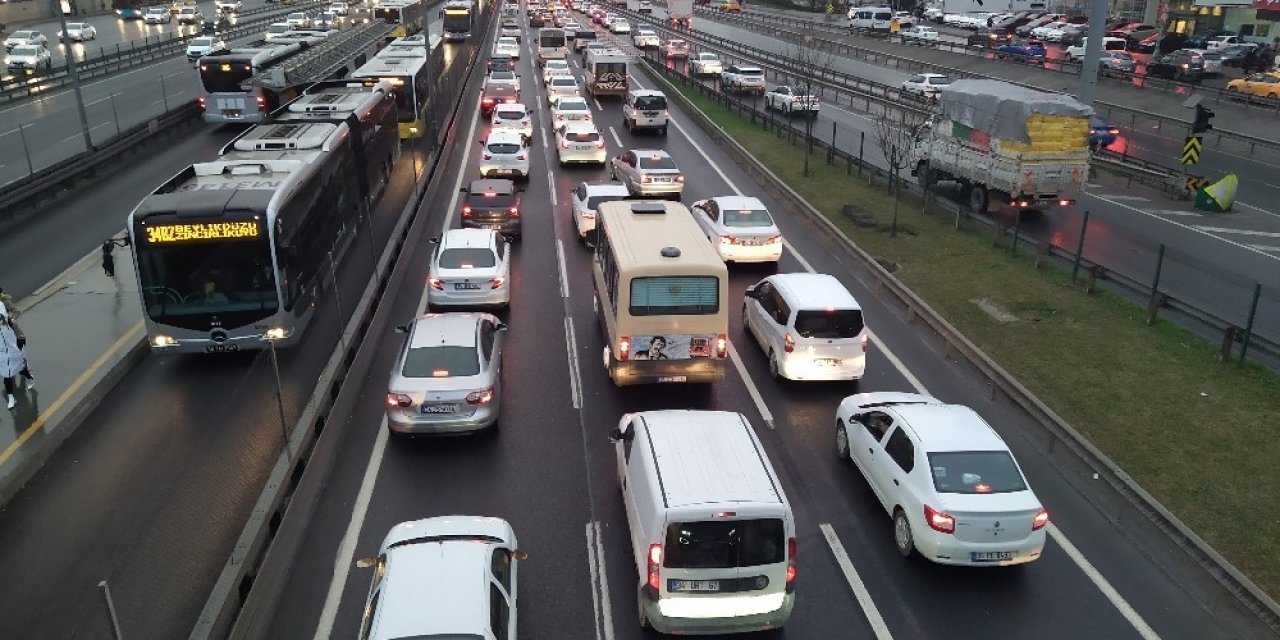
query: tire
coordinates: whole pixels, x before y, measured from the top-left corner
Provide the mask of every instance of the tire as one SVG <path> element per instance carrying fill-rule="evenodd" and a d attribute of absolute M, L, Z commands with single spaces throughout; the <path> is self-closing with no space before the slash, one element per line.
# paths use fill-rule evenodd
<path fill-rule="evenodd" d="M 911 532 L 910 524 L 905 513 L 900 507 L 894 510 L 893 523 L 894 543 L 900 554 L 905 558 L 909 558 L 915 551 L 913 536 Z"/>
<path fill-rule="evenodd" d="M 1232 86 L 1228 86 L 1225 90 L 1229 93 L 1238 93 L 1239 91 L 1238 87 Z"/>
<path fill-rule="evenodd" d="M 642 593 L 643 585 L 637 589 L 637 605 L 639 626 L 643 630 L 651 628 L 644 611 L 643 602 L 643 591 Z"/>
<path fill-rule="evenodd" d="M 846 428 L 842 420 L 837 420 L 835 437 L 836 441 L 836 449 L 838 457 L 843 461 L 851 461 L 849 440 Z"/>
<path fill-rule="evenodd" d="M 986 214 L 989 203 L 988 193 L 985 187 L 981 185 L 971 185 L 968 196 L 968 203 L 971 212 L 975 214 Z"/>
<path fill-rule="evenodd" d="M 768 357 L 769 372 L 771 377 L 775 380 L 781 380 L 782 377 L 780 372 L 779 367 L 775 353 L 771 350 Z"/>

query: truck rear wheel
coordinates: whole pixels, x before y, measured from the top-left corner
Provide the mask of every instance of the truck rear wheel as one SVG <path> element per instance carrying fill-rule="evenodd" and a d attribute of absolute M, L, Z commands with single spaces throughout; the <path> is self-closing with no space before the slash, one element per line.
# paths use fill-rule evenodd
<path fill-rule="evenodd" d="M 968 199 L 970 209 L 972 213 L 979 214 L 986 214 L 988 207 L 988 193 L 986 188 L 981 185 L 972 185 L 969 190 Z"/>

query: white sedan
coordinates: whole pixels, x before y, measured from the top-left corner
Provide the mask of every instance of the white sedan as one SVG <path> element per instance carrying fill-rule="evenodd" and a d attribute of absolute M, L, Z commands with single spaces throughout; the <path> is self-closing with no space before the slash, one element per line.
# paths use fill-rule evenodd
<path fill-rule="evenodd" d="M 700 52 L 691 57 L 688 63 L 692 74 L 698 76 L 719 76 L 723 71 L 723 63 L 719 57 L 714 53 Z"/>
<path fill-rule="evenodd" d="M 509 55 L 514 59 L 519 59 L 520 55 L 520 44 L 518 40 L 512 37 L 499 37 L 493 48 L 493 54 L 505 54 Z"/>
<path fill-rule="evenodd" d="M 783 249 L 783 237 L 766 207 L 760 200 L 754 197 L 736 196 L 723 196 L 697 201 L 690 207 L 695 220 L 722 259 L 727 262 L 752 263 L 780 261 Z"/>
<path fill-rule="evenodd" d="M 588 121 L 578 121 L 559 125 L 556 130 L 556 147 L 559 164 L 578 163 L 604 164 L 608 158 L 603 137 L 594 125 Z"/>
<path fill-rule="evenodd" d="M 650 29 L 638 29 L 633 36 L 633 43 L 635 47 L 639 49 L 652 48 L 658 48 L 661 43 L 660 38 L 656 32 Z"/>
<path fill-rule="evenodd" d="M 295 12 L 287 15 L 285 22 L 293 29 L 305 29 L 312 26 L 312 18 L 305 12 Z"/>
<path fill-rule="evenodd" d="M 528 178 L 530 170 L 530 165 L 527 139 L 517 132 L 497 130 L 490 132 L 486 140 L 480 141 L 483 148 L 479 165 L 479 172 L 483 178 L 495 177 Z"/>
<path fill-rule="evenodd" d="M 629 34 L 631 31 L 631 26 L 629 22 L 625 20 L 616 20 L 609 25 L 610 31 L 615 34 Z"/>
<path fill-rule="evenodd" d="M 604 202 L 624 200 L 629 197 L 630 193 L 625 185 L 615 181 L 599 181 L 595 182 L 582 182 L 575 188 L 570 199 L 572 216 L 579 238 L 585 240 L 596 227 L 596 219 L 598 206 Z"/>
<path fill-rule="evenodd" d="M 952 81 L 950 77 L 944 74 L 928 73 L 922 73 L 911 76 L 901 84 L 901 91 L 927 98 L 934 98 L 941 90 L 941 86 L 949 85 Z"/>
<path fill-rule="evenodd" d="M 930 44 L 938 42 L 940 36 L 938 31 L 933 27 L 921 25 L 917 25 L 899 32 L 900 37 L 903 43 L 924 44 Z"/>
<path fill-rule="evenodd" d="M 531 139 L 533 134 L 533 127 L 531 119 L 532 113 L 523 103 L 504 103 L 495 106 L 491 118 L 491 131 L 505 131 L 517 133 L 527 140 Z"/>
<path fill-rule="evenodd" d="M 581 95 L 580 90 L 575 79 L 571 76 L 558 76 L 552 78 L 547 85 L 547 95 L 549 104 L 553 106 L 563 97 L 576 97 Z"/>
<path fill-rule="evenodd" d="M 590 108 L 585 98 L 576 96 L 566 96 L 557 101 L 551 108 L 550 116 L 552 127 L 556 128 L 568 122 L 591 122 L 593 118 Z"/>
<path fill-rule="evenodd" d="M 850 395 L 841 402 L 836 412 L 835 439 L 838 457 L 853 461 L 892 520 L 894 543 L 904 557 L 916 552 L 936 563 L 975 566 L 998 566 L 1028 563 L 1042 556 L 1049 515 L 1028 484 L 1016 460 L 996 431 L 968 406 L 944 404 L 931 397 L 915 393 L 879 392 Z"/>
<path fill-rule="evenodd" d="M 51 59 L 51 53 L 46 47 L 38 45 L 22 45 L 14 48 L 5 59 L 6 64 L 11 68 L 20 68 L 33 69 L 48 65 Z"/>
<path fill-rule="evenodd" d="M 558 76 L 568 76 L 572 77 L 572 71 L 567 60 L 561 59 L 549 59 L 544 63 L 542 71 L 542 77 L 544 84 L 550 83 L 551 78 Z"/>
<path fill-rule="evenodd" d="M 432 310 L 447 307 L 480 307 L 507 306 L 510 301 L 510 254 L 506 239 L 496 231 L 488 229 L 468 229 L 448 229 L 441 237 L 431 240 L 437 245 L 430 262 L 428 301 Z"/>
<path fill-rule="evenodd" d="M 59 37 L 78 42 L 96 39 L 96 28 L 87 23 L 79 22 L 67 23 L 65 32 L 59 31 Z"/>

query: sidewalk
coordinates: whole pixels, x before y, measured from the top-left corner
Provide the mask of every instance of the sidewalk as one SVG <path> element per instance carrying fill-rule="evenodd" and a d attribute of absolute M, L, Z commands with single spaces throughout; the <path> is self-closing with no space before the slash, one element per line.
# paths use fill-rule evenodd
<path fill-rule="evenodd" d="M 37 387 L 33 390 L 19 392 L 15 410 L 0 410 L 0 506 L 7 502 L 80 424 L 106 393 L 147 351 L 141 315 L 141 307 L 131 256 L 127 248 L 115 251 L 116 276 L 110 279 L 102 272 L 98 251 L 85 257 L 39 291 L 14 305 L 20 312 L 17 322 L 26 334 L 28 359 Z"/>

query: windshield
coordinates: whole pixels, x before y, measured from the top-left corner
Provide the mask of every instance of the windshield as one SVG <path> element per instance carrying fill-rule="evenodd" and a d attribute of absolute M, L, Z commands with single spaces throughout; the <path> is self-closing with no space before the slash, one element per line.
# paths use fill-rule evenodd
<path fill-rule="evenodd" d="M 22 56 L 35 55 L 38 51 L 37 47 L 33 46 L 20 46 L 13 49 L 13 54 L 18 56 Z"/>
<path fill-rule="evenodd" d="M 286 24 L 273 24 L 268 27 L 268 33 L 273 34 L 279 34 L 287 32 L 292 28 Z"/>
<path fill-rule="evenodd" d="M 159 246 L 151 246 L 144 238 L 136 248 L 144 306 L 148 316 L 157 322 L 190 329 L 209 329 L 209 316 L 217 315 L 224 328 L 235 328 L 270 315 L 277 310 L 278 304 L 269 246 L 264 239 L 205 240 L 197 239 L 182 240 Z"/>
<path fill-rule="evenodd" d="M 734 210 L 722 210 L 723 224 L 727 227 L 757 227 L 772 226 L 774 223 L 770 215 L 767 210 Z"/>
<path fill-rule="evenodd" d="M 196 38 L 191 41 L 191 45 L 195 47 L 204 47 L 211 46 L 213 42 L 211 38 Z"/>
<path fill-rule="evenodd" d="M 848 339 L 856 337 L 862 332 L 864 324 L 862 312 L 856 309 L 846 309 L 836 310 L 801 310 L 797 312 L 795 323 L 796 332 L 802 337 L 807 338 L 830 339 Z"/>
<path fill-rule="evenodd" d="M 551 86 L 558 89 L 565 88 L 576 88 L 576 81 L 571 77 L 565 77 L 561 76 L 552 78 Z"/>
<path fill-rule="evenodd" d="M 475 347 L 453 346 L 439 346 L 410 348 L 406 356 L 400 375 L 410 378 L 429 378 L 456 377 L 477 375 L 480 370 L 478 355 Z"/>
<path fill-rule="evenodd" d="M 716 315 L 719 311 L 719 279 L 714 276 L 663 276 L 659 277 L 641 277 L 633 278 L 630 284 L 630 294 L 629 311 L 632 316 L 680 315 Z"/>
<path fill-rule="evenodd" d="M 673 160 L 668 156 L 655 156 L 653 157 L 642 157 L 638 158 L 638 168 L 645 170 L 676 170 L 677 168 Z"/>
<path fill-rule="evenodd" d="M 785 560 L 786 545 L 784 524 L 780 518 L 751 520 L 709 521 L 674 523 L 668 524 L 663 551 L 663 566 L 670 568 L 695 569 L 749 567 L 781 563 Z"/>
<path fill-rule="evenodd" d="M 241 83 L 252 75 L 251 67 L 245 63 L 228 61 L 220 62 L 215 60 L 202 64 L 200 73 L 204 90 L 209 93 L 228 92 L 242 92 Z"/>
<path fill-rule="evenodd" d="M 456 248 L 443 250 L 439 256 L 437 262 L 439 268 L 448 269 L 469 269 L 494 267 L 496 263 L 496 256 L 491 250 L 484 248 Z"/>
<path fill-rule="evenodd" d="M 964 451 L 933 453 L 927 454 L 936 489 L 941 493 L 974 494 L 1019 492 L 1027 489 L 1025 482 L 1010 453 L 1006 451 Z"/>
<path fill-rule="evenodd" d="M 928 83 L 934 85 L 947 85 L 952 83 L 952 79 L 948 77 L 932 77 L 928 79 Z"/>

